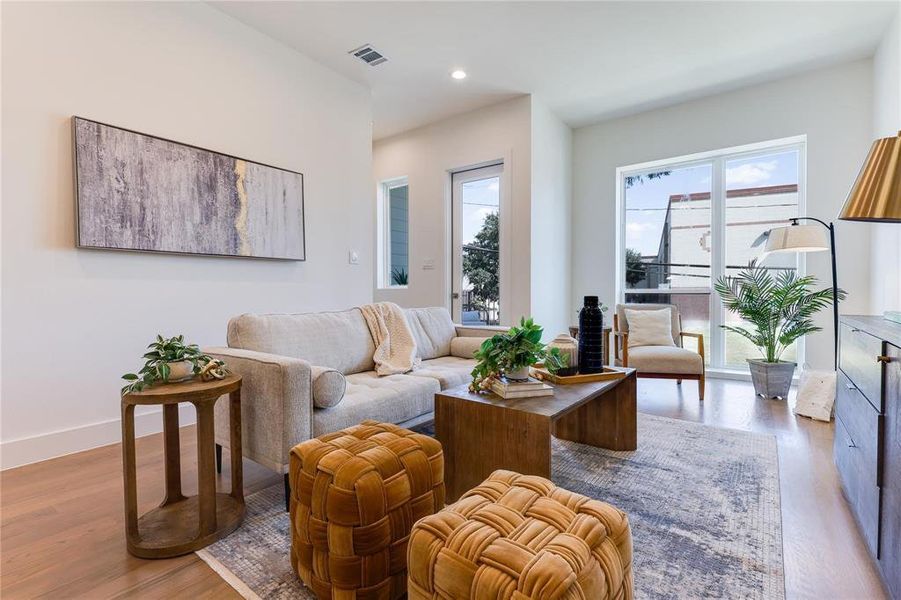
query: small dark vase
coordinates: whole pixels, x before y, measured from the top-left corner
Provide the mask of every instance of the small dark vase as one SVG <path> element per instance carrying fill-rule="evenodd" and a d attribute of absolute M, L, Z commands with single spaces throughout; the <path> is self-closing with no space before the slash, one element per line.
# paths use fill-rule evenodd
<path fill-rule="evenodd" d="M 579 314 L 579 323 L 578 352 L 579 372 L 583 374 L 598 373 L 603 372 L 603 313 L 599 306 L 598 296 L 584 296 L 584 305 Z"/>

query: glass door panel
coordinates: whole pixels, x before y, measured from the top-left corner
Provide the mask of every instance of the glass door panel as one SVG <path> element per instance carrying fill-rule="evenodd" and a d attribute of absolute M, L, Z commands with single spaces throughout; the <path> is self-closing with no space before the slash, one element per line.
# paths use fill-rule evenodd
<path fill-rule="evenodd" d="M 800 151 L 797 148 L 725 160 L 725 275 L 736 275 L 754 259 L 777 275 L 780 270 L 798 269 L 798 254 L 780 253 L 763 257 L 765 243 L 753 244 L 768 230 L 790 224 L 792 218 L 799 217 Z M 760 352 L 750 341 L 738 334 L 725 331 L 725 365 L 729 367 L 744 367 L 748 358 L 760 358 Z M 730 311 L 725 311 L 724 322 L 728 325 L 743 325 L 742 319 Z M 796 361 L 798 356 L 798 348 L 794 343 L 783 355 L 783 360 Z"/>
<path fill-rule="evenodd" d="M 496 325 L 500 323 L 501 267 L 500 250 L 501 191 L 503 168 L 502 164 L 454 173 L 452 177 L 454 225 L 453 245 L 452 294 L 453 315 L 457 323 L 475 325 Z"/>

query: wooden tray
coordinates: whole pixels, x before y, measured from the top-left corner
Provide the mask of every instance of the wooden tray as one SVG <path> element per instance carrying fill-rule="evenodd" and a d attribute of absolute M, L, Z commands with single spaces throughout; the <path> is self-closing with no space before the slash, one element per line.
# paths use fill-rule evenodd
<path fill-rule="evenodd" d="M 614 367 L 605 366 L 604 371 L 600 373 L 584 374 L 578 374 L 570 376 L 560 376 L 552 374 L 539 363 L 530 368 L 531 375 L 537 379 L 550 383 L 563 385 L 601 381 L 614 380 L 622 378 L 626 375 L 625 370 Z"/>

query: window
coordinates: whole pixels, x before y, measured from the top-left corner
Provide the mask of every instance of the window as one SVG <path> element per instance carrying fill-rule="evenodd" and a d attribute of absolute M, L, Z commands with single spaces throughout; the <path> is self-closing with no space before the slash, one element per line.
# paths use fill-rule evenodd
<path fill-rule="evenodd" d="M 383 288 L 407 286 L 409 277 L 409 188 L 406 177 L 381 182 L 379 193 L 379 263 L 379 287 Z"/>
<path fill-rule="evenodd" d="M 791 218 L 802 214 L 805 143 L 804 138 L 793 138 L 618 169 L 618 212 L 620 216 L 618 298 L 624 302 L 674 304 L 679 309 L 685 330 L 704 334 L 708 366 L 732 368 L 743 366 L 747 358 L 759 357 L 759 352 L 746 340 L 719 327 L 723 323 L 736 324 L 739 317 L 725 311 L 711 284 L 721 276 L 736 274 L 753 259 L 761 260 L 764 267 L 777 270 L 803 268 L 803 255 L 780 254 L 762 258 L 763 245 L 753 245 L 760 235 L 771 228 L 789 224 Z M 802 348 L 792 347 L 784 354 L 787 360 L 802 359 Z"/>

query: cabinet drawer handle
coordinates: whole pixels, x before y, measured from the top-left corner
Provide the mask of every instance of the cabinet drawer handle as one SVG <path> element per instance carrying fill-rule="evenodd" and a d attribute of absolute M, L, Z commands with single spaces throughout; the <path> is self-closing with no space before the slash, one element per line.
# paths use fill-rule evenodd
<path fill-rule="evenodd" d="M 876 359 L 878 363 L 888 364 L 892 361 L 892 357 L 884 355 L 879 355 Z"/>
<path fill-rule="evenodd" d="M 849 390 L 857 391 L 858 388 L 852 384 L 847 382 L 846 387 Z"/>

